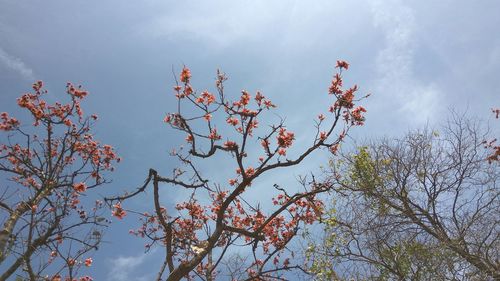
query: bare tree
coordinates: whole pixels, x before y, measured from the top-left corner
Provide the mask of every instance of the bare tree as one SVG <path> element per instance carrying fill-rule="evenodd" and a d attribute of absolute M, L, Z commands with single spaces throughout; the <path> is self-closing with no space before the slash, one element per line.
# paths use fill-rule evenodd
<path fill-rule="evenodd" d="M 466 116 L 454 114 L 448 123 L 439 131 L 427 129 L 411 132 L 401 139 L 383 139 L 359 148 L 357 153 L 345 155 L 341 161 L 333 163 L 328 173 L 329 177 L 325 184 L 333 186 L 337 195 L 330 211 L 330 219 L 326 221 L 326 233 L 321 243 L 311 244 L 308 254 L 311 263 L 327 262 L 345 277 L 356 277 L 379 280 L 500 280 L 500 208 L 499 167 L 498 162 L 488 163 L 489 151 L 484 148 L 484 141 L 488 138 L 479 121 L 468 120 Z"/>

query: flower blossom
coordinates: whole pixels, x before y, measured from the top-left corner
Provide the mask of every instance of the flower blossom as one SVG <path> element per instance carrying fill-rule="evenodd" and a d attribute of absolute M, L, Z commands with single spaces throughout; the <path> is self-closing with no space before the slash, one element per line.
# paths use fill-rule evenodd
<path fill-rule="evenodd" d="M 350 64 L 345 61 L 341 60 L 337 60 L 337 63 L 336 68 L 340 68 L 340 69 L 344 68 L 344 69 L 348 70 L 349 66 L 349 65 Z"/>
<path fill-rule="evenodd" d="M 77 192 L 82 193 L 86 191 L 87 187 L 85 183 L 81 182 L 79 183 L 73 184 L 73 189 Z"/>
<path fill-rule="evenodd" d="M 125 218 L 126 212 L 121 206 L 121 203 L 116 203 L 118 204 L 113 205 L 114 210 L 112 211 L 112 215 L 118 218 L 119 219 L 123 219 L 124 216 Z"/>
<path fill-rule="evenodd" d="M 285 128 L 280 128 L 280 130 L 277 137 L 278 146 L 282 148 L 287 148 L 291 146 L 294 139 L 294 133 L 292 132 L 287 131 Z"/>
<path fill-rule="evenodd" d="M 13 129 L 19 125 L 20 123 L 17 119 L 13 118 L 9 118 L 8 113 L 6 112 L 2 112 L 0 115 L 0 131 L 9 131 Z"/>
<path fill-rule="evenodd" d="M 186 67 L 183 67 L 182 71 L 180 75 L 180 78 L 181 82 L 185 83 L 189 83 L 189 79 L 191 78 L 191 74 L 190 70 Z"/>

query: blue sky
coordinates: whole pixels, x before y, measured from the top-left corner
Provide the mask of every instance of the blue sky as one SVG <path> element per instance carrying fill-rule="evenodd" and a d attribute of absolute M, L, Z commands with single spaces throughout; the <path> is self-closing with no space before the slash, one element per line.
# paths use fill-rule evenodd
<path fill-rule="evenodd" d="M 142 183 L 150 166 L 166 173 L 177 165 L 168 156 L 168 151 L 181 143 L 184 138 L 162 124 L 163 116 L 174 109 L 172 67 L 178 71 L 185 65 L 191 67 L 195 89 L 212 89 L 216 69 L 220 68 L 228 74 L 227 89 L 237 95 L 242 88 L 254 92 L 259 89 L 279 106 L 275 113 L 286 118 L 288 127 L 297 134 L 298 144 L 306 144 L 300 139 L 313 131 L 313 120 L 317 113 L 325 110 L 325 96 L 337 58 L 351 62 L 351 68 L 345 75 L 347 83 L 357 83 L 363 93 L 372 93 L 371 97 L 363 103 L 368 110 L 366 126 L 353 131 L 351 140 L 361 141 L 370 137 L 397 135 L 409 129 L 442 121 L 452 108 L 487 120 L 491 118 L 490 107 L 499 106 L 500 72 L 500 3 L 496 1 L 396 1 L 140 1 L 99 1 L 14 1 L 0 0 L 0 112 L 7 111 L 18 116 L 15 100 L 21 93 L 28 91 L 33 80 L 43 80 L 50 92 L 49 101 L 64 99 L 64 88 L 67 81 L 82 84 L 91 94 L 84 105 L 85 111 L 98 113 L 100 117 L 96 130 L 99 139 L 116 147 L 124 160 L 113 175 L 114 182 L 102 193 L 112 194 L 135 187 Z M 138 225 L 132 217 L 123 222 L 114 222 L 107 232 L 107 242 L 95 256 L 95 280 L 149 280 L 159 264 L 159 254 L 142 255 L 144 241 L 127 235 L 128 229 Z M 294 175 L 316 169 L 326 160 L 326 156 L 315 154 Z M 202 163 L 207 174 L 223 177 L 222 167 Z M 132 207 L 148 209 L 151 201 L 137 200 Z M 175 202 L 177 194 L 164 193 L 164 202 Z"/>

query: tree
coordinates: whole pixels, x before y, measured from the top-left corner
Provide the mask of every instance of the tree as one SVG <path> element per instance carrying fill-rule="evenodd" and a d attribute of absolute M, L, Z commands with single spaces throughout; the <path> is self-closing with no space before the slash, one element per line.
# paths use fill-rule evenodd
<path fill-rule="evenodd" d="M 225 95 L 224 84 L 228 77 L 218 70 L 216 80 L 216 95 L 206 91 L 196 92 L 191 84 L 191 71 L 184 67 L 174 89 L 177 100 L 177 112 L 166 116 L 164 121 L 174 129 L 186 134 L 187 149 L 174 150 L 171 155 L 179 160 L 184 167 L 175 169 L 170 177 L 161 176 L 156 170 L 150 169 L 144 185 L 132 193 L 107 200 L 113 205 L 115 216 L 122 218 L 126 212 L 122 205 L 124 201 L 144 193 L 152 182 L 154 211 L 142 215 L 143 225 L 133 233 L 149 240 L 147 247 L 160 246 L 165 248 L 164 262 L 158 273 L 157 280 L 161 280 L 164 274 L 168 280 L 192 279 L 197 277 L 203 280 L 213 280 L 219 272 L 219 265 L 227 262 L 228 253 L 242 246 L 250 254 L 246 264 L 231 276 L 248 280 L 280 280 L 284 271 L 304 269 L 300 265 L 292 263 L 293 252 L 287 250 L 287 246 L 303 224 L 311 224 L 319 219 L 323 211 L 323 203 L 317 196 L 332 189 L 324 185 L 308 184 L 304 181 L 303 189 L 294 192 L 275 184 L 274 190 L 266 186 L 255 186 L 256 179 L 275 170 L 297 165 L 319 148 L 326 148 L 335 153 L 351 127 L 363 125 L 365 109 L 361 106 L 355 107 L 357 86 L 343 90 L 341 72 L 350 66 L 344 61 L 337 61 L 339 72 L 333 78 L 329 93 L 333 100 L 329 109 L 330 117 L 320 114 L 316 123 L 316 134 L 311 137 L 311 145 L 295 156 L 289 151 L 295 139 L 295 134 L 287 129 L 282 120 L 262 133 L 258 128 L 261 115 L 276 106 L 259 91 L 253 97 L 244 90 L 236 101 L 232 101 Z M 235 174 L 226 182 L 214 182 L 204 176 L 199 168 L 200 162 L 220 156 L 229 160 L 217 160 L 227 170 L 225 161 L 233 163 Z M 160 201 L 160 184 L 168 184 L 189 191 L 188 200 L 176 203 L 175 208 L 162 205 Z M 263 207 L 265 197 L 253 204 L 247 197 L 250 190 L 257 190 L 270 199 L 270 207 Z M 224 122 L 228 128 L 225 138 L 221 134 Z M 185 103 L 189 106 L 188 111 L 184 107 Z"/>
<path fill-rule="evenodd" d="M 345 277 L 357 277 L 374 280 L 498 280 L 500 276 L 500 197 L 499 180 L 500 172 L 498 163 L 489 161 L 489 151 L 484 149 L 483 143 L 488 137 L 480 122 L 468 120 L 466 116 L 453 115 L 441 132 L 428 129 L 410 132 L 405 137 L 393 140 L 383 139 L 358 148 L 357 153 L 345 155 L 340 162 L 333 163 L 328 173 L 330 179 L 323 184 L 333 186 L 336 192 L 335 203 L 330 211 L 323 242 L 311 246 L 308 255 L 313 264 L 328 263 L 336 269 L 336 273 Z"/>
<path fill-rule="evenodd" d="M 43 89 L 43 83 L 39 81 L 33 85 L 34 93 L 23 94 L 17 101 L 18 105 L 29 112 L 34 121 L 33 125 L 24 125 L 4 111 L 0 116 L 0 131 L 6 134 L 0 145 L 0 170 L 5 176 L 0 195 L 0 210 L 2 217 L 0 236 L 0 265 L 6 270 L 0 275 L 0 280 L 6 280 L 14 274 L 27 280 L 61 280 L 62 276 L 66 276 L 67 280 L 76 280 L 79 268 L 92 265 L 92 258 L 88 255 L 99 246 L 103 229 L 109 222 L 100 215 L 103 202 L 88 196 L 89 191 L 107 182 L 104 178 L 104 173 L 113 169 L 112 165 L 120 160 L 110 145 L 102 145 L 94 139 L 91 129 L 97 117 L 96 115 L 87 116 L 82 112 L 81 102 L 89 92 L 70 83 L 67 84 L 67 92 L 70 102 L 66 104 L 57 103 L 49 104 L 42 97 L 48 92 Z M 82 276 L 78 280 L 86 281 L 91 280 L 90 276 Z"/>
<path fill-rule="evenodd" d="M 496 161 L 500 161 L 500 144 L 499 146 L 496 142 L 497 140 L 495 137 L 495 139 L 488 141 L 484 140 L 485 148 L 488 148 L 492 150 L 491 154 L 488 157 L 488 161 L 490 161 L 490 163 Z M 492 111 L 495 115 L 495 117 L 497 120 L 500 116 L 500 109 L 496 108 L 497 109 L 492 109 Z"/>

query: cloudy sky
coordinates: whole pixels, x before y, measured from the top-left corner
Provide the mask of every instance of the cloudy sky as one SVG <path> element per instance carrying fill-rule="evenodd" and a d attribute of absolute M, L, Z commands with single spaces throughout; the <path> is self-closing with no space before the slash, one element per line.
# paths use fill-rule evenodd
<path fill-rule="evenodd" d="M 324 98 L 337 59 L 347 60 L 352 66 L 345 76 L 347 82 L 358 84 L 362 93 L 373 94 L 364 104 L 368 110 L 366 126 L 352 132 L 353 141 L 379 136 L 395 136 L 409 129 L 442 121 L 452 109 L 491 121 L 490 107 L 500 106 L 500 16 L 500 3 L 494 0 L 474 1 L 346 1 L 140 1 L 48 1 L 16 1 L 0 0 L 0 112 L 7 111 L 16 116 L 15 98 L 29 90 L 33 80 L 43 80 L 47 86 L 50 101 L 63 100 L 66 81 L 82 84 L 91 94 L 84 105 L 87 112 L 96 112 L 101 117 L 96 132 L 99 139 L 115 146 L 124 160 L 113 175 L 114 183 L 105 187 L 110 194 L 141 184 L 150 167 L 167 172 L 177 164 L 168 158 L 168 151 L 184 139 L 162 123 L 163 116 L 174 109 L 172 68 L 178 71 L 184 64 L 191 68 L 196 89 L 212 89 L 216 69 L 221 68 L 230 78 L 226 87 L 236 94 L 243 88 L 253 92 L 260 90 L 279 105 L 276 114 L 286 118 L 288 126 L 299 137 L 311 132 L 314 116 L 325 109 Z M 155 253 L 143 256 L 143 241 L 128 235 L 128 229 L 135 227 L 137 222 L 132 217 L 124 222 L 115 222 L 107 232 L 107 242 L 95 256 L 94 276 L 96 280 L 149 280 L 159 261 Z M 302 167 L 316 169 L 324 157 L 313 154 L 313 159 Z M 175 193 L 163 197 L 165 203 L 175 202 Z M 218 174 L 217 167 L 205 166 L 207 173 Z M 148 209 L 149 201 L 133 203 Z"/>

